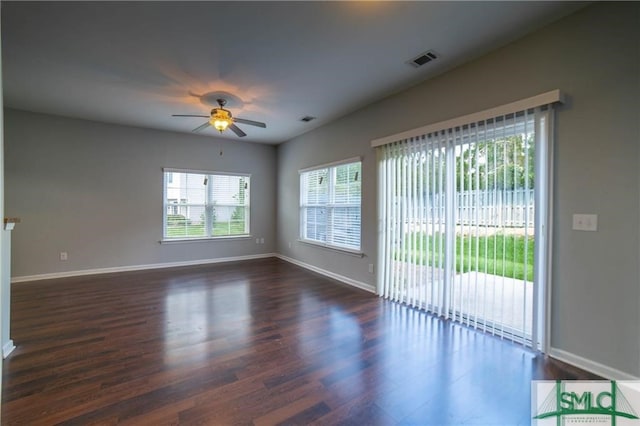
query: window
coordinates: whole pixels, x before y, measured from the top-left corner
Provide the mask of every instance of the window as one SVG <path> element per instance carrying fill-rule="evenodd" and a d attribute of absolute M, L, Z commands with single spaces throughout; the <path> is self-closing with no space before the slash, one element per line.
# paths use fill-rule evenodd
<path fill-rule="evenodd" d="M 549 93 L 471 115 L 424 127 L 372 143 L 378 150 L 378 187 L 380 234 L 378 245 L 379 260 L 378 291 L 381 296 L 427 310 L 455 321 L 544 351 L 544 306 L 548 273 L 549 213 L 551 159 L 553 104 L 561 99 L 559 92 Z"/>
<path fill-rule="evenodd" d="M 352 251 L 359 251 L 361 238 L 361 163 L 359 159 L 352 159 L 336 164 L 316 167 L 300 171 L 300 238 L 304 241 Z"/>
<path fill-rule="evenodd" d="M 164 169 L 164 224 L 163 239 L 168 240 L 196 239 L 235 236 L 247 236 L 250 231 L 250 176 L 237 174 L 226 174 L 210 172 L 195 172 Z"/>

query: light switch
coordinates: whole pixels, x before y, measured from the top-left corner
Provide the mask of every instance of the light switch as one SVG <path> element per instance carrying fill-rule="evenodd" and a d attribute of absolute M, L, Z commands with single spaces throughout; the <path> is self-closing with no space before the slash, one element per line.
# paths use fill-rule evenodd
<path fill-rule="evenodd" d="M 597 231 L 598 214 L 573 214 L 573 223 L 572 230 L 589 231 Z"/>

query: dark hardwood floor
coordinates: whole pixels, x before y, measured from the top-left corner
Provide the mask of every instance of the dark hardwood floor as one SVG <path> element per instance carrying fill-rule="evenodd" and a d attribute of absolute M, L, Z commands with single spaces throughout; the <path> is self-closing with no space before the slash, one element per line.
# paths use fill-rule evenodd
<path fill-rule="evenodd" d="M 55 424 L 227 425 L 316 424 L 372 425 L 379 424 L 529 424 L 531 379 L 590 378 L 594 377 L 501 340 L 341 284 L 277 259 L 265 259 L 235 263 L 71 278 L 13 285 L 12 293 L 12 336 L 18 347 L 4 363 L 2 424 L 50 425 Z"/>

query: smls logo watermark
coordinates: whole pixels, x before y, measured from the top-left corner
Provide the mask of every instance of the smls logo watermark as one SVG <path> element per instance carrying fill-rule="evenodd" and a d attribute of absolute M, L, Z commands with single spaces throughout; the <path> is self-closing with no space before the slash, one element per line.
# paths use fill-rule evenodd
<path fill-rule="evenodd" d="M 538 426 L 588 425 L 639 426 L 640 420 L 638 413 L 640 409 L 640 381 L 532 381 L 532 424 Z"/>

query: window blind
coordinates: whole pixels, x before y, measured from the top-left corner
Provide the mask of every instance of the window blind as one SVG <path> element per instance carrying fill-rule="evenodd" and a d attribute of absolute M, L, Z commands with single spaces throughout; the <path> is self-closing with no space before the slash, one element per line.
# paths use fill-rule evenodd
<path fill-rule="evenodd" d="M 547 105 L 533 107 L 446 128 L 427 127 L 429 133 L 417 134 L 389 143 L 377 145 L 379 206 L 378 211 L 380 227 L 378 250 L 379 262 L 378 293 L 383 297 L 423 309 L 469 326 L 538 348 L 544 331 L 541 327 L 548 236 L 542 231 L 548 212 L 549 168 L 547 159 L 549 155 L 551 108 Z"/>
<path fill-rule="evenodd" d="M 300 171 L 300 236 L 301 240 L 333 247 L 357 251 L 360 251 L 361 227 L 361 161 L 357 161 Z"/>

